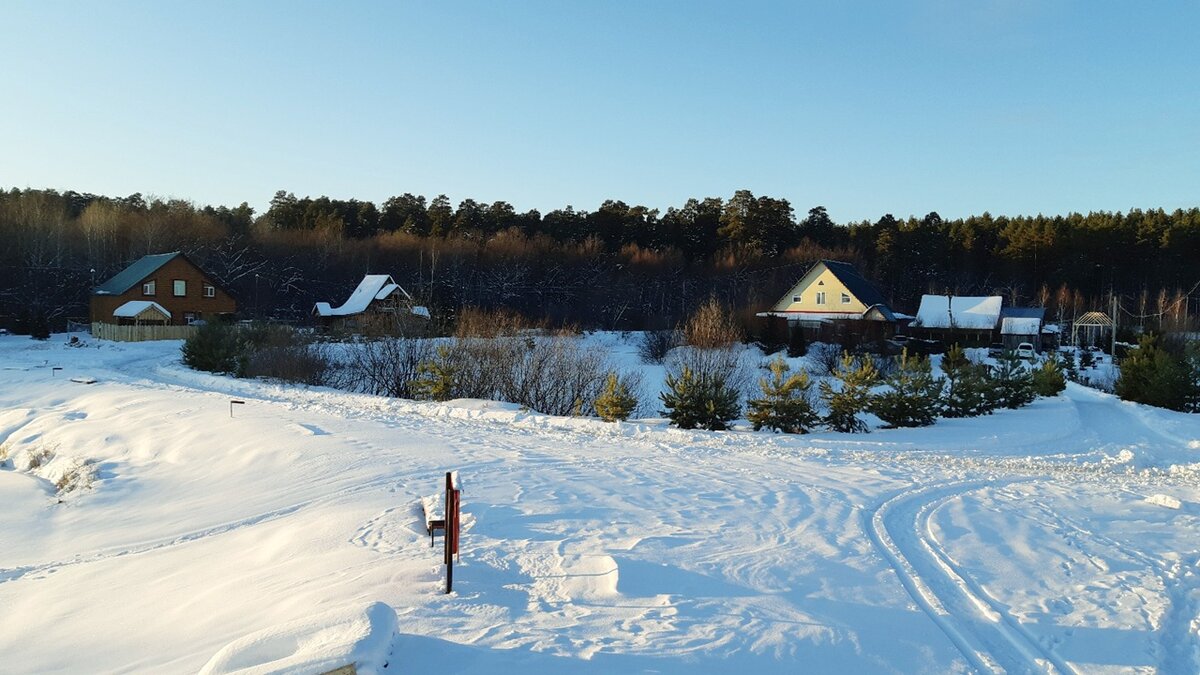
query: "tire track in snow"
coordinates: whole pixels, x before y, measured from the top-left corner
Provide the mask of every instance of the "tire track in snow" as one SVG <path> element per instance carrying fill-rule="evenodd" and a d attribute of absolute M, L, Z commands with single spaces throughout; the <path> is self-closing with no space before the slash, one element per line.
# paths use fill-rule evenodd
<path fill-rule="evenodd" d="M 876 547 L 890 563 L 910 596 L 958 648 L 973 667 L 982 672 L 1028 672 L 1077 673 L 1074 668 L 1040 643 L 951 560 L 930 532 L 929 516 L 944 502 L 977 489 L 1015 482 L 1020 479 L 1006 481 L 984 480 L 952 483 L 903 492 L 866 514 L 866 527 Z"/>

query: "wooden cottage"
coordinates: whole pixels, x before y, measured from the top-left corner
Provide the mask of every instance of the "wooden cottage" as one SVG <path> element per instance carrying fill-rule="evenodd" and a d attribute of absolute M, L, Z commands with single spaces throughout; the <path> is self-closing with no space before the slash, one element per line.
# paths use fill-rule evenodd
<path fill-rule="evenodd" d="M 93 324 L 130 325 L 164 325 L 187 326 L 199 321 L 231 316 L 237 311 L 236 302 L 222 286 L 181 252 L 144 256 L 93 290 L 90 302 L 90 319 Z"/>
<path fill-rule="evenodd" d="M 878 289 L 849 263 L 823 260 L 813 265 L 797 283 L 769 310 L 757 316 L 786 320 L 789 331 L 801 331 L 805 339 L 835 342 L 880 340 L 892 337 L 895 333 L 896 316 Z"/>
<path fill-rule="evenodd" d="M 316 322 L 323 327 L 341 331 L 392 334 L 426 330 L 429 319 L 429 311 L 424 307 L 416 306 L 410 294 L 397 284 L 390 275 L 366 275 L 344 303 L 336 307 L 326 302 L 316 302 L 313 312 Z"/>

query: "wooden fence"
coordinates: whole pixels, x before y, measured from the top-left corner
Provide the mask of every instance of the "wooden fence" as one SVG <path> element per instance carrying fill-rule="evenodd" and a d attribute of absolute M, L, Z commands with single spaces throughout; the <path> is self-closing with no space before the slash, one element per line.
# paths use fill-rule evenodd
<path fill-rule="evenodd" d="M 98 339 L 133 342 L 157 340 L 181 340 L 189 338 L 198 330 L 198 326 L 162 325 L 118 325 L 92 322 L 91 327 L 91 335 Z"/>

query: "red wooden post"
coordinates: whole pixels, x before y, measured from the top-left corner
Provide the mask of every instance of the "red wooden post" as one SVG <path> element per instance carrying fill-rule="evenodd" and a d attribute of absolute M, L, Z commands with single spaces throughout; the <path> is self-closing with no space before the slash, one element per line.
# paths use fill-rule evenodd
<path fill-rule="evenodd" d="M 460 490 L 456 487 L 452 472 L 447 472 L 446 477 L 444 507 L 445 511 L 444 548 L 444 561 L 447 571 L 446 594 L 452 593 L 454 557 L 458 554 L 459 548 L 460 506 Z"/>

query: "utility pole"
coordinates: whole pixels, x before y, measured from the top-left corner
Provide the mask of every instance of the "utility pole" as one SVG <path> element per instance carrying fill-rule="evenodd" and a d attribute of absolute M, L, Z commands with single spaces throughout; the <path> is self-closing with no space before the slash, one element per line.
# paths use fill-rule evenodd
<path fill-rule="evenodd" d="M 1114 364 L 1116 363 L 1116 338 L 1118 322 L 1118 318 L 1117 314 L 1118 310 L 1118 302 L 1115 293 L 1112 296 L 1112 317 L 1111 340 L 1111 349 L 1110 353 Z"/>

